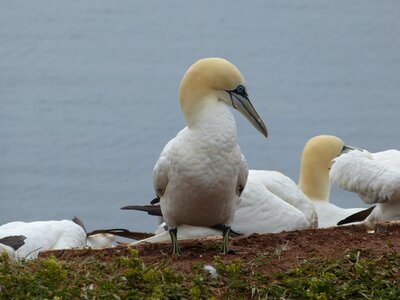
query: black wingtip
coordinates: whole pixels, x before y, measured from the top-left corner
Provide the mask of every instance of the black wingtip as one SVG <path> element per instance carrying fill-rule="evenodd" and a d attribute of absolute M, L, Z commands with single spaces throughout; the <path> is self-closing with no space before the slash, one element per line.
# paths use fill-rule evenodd
<path fill-rule="evenodd" d="M 18 250 L 21 246 L 25 244 L 24 239 L 25 241 L 26 237 L 22 235 L 19 235 L 15 236 L 10 236 L 4 237 L 0 239 L 0 243 L 1 243 L 10 247 L 14 249 L 14 250 Z"/>
<path fill-rule="evenodd" d="M 155 205 L 155 204 L 159 204 L 160 203 L 160 199 L 161 198 L 157 197 L 150 201 L 150 204 Z"/>
<path fill-rule="evenodd" d="M 138 240 L 140 240 L 154 236 L 154 234 L 153 233 L 139 232 L 133 232 L 126 229 L 123 229 L 118 228 L 114 229 L 107 229 L 95 230 L 86 234 L 89 236 L 97 234 L 105 234 L 103 233 L 111 234 L 122 237 Z"/>
<path fill-rule="evenodd" d="M 161 207 L 158 205 L 128 205 L 130 206 L 125 206 L 120 209 L 125 210 L 135 210 L 147 212 L 149 215 L 158 216 L 162 216 Z"/>
<path fill-rule="evenodd" d="M 375 207 L 375 205 L 364 210 L 362 210 L 349 216 L 346 218 L 338 222 L 337 225 L 343 225 L 351 223 L 360 222 L 364 221 L 370 214 Z"/>
<path fill-rule="evenodd" d="M 75 216 L 74 216 L 72 220 L 72 221 L 83 228 L 86 233 L 86 228 L 83 222 L 79 217 Z"/>

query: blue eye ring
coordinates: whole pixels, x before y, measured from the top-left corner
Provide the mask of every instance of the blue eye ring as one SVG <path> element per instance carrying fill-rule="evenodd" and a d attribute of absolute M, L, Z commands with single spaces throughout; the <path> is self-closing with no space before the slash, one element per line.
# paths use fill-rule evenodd
<path fill-rule="evenodd" d="M 235 91 L 239 94 L 243 94 L 245 91 L 245 87 L 243 85 L 239 85 L 236 89 Z"/>

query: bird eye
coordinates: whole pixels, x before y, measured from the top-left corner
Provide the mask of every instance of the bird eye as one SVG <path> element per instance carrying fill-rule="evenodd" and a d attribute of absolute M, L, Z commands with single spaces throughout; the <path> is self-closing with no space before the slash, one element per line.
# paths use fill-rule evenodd
<path fill-rule="evenodd" d="M 243 94 L 245 91 L 245 89 L 243 85 L 240 85 L 236 88 L 236 92 L 239 94 Z"/>

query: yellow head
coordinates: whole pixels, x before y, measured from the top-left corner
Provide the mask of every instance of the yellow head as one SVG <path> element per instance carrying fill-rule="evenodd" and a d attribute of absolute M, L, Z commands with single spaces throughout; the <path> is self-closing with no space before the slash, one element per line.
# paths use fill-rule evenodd
<path fill-rule="evenodd" d="M 320 135 L 312 138 L 308 141 L 304 147 L 301 160 L 301 167 L 299 184 L 302 191 L 312 200 L 329 200 L 330 186 L 329 175 L 329 171 L 332 164 L 332 160 L 340 154 L 344 146 L 343 142 L 339 137 L 328 135 Z"/>
<path fill-rule="evenodd" d="M 226 104 L 236 109 L 248 119 L 256 129 L 260 131 L 263 135 L 267 136 L 267 130 L 263 122 L 252 105 L 248 97 L 244 77 L 236 67 L 231 63 L 224 59 L 218 58 L 206 58 L 198 61 L 189 68 L 183 78 L 180 87 L 180 100 L 181 108 L 184 114 L 189 127 L 196 121 L 200 111 L 206 106 L 209 101 L 222 101 Z"/>

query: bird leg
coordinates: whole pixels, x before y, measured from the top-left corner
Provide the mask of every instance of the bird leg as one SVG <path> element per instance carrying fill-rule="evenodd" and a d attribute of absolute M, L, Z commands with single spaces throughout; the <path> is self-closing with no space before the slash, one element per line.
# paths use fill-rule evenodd
<path fill-rule="evenodd" d="M 223 242 L 221 252 L 223 254 L 227 254 L 229 250 L 229 234 L 231 230 L 231 228 L 230 226 L 222 225 L 223 231 Z"/>
<path fill-rule="evenodd" d="M 173 254 L 176 255 L 181 255 L 181 251 L 178 245 L 177 238 L 177 228 L 173 228 L 175 229 L 169 229 L 169 233 L 171 237 L 171 240 L 173 248 Z"/>

